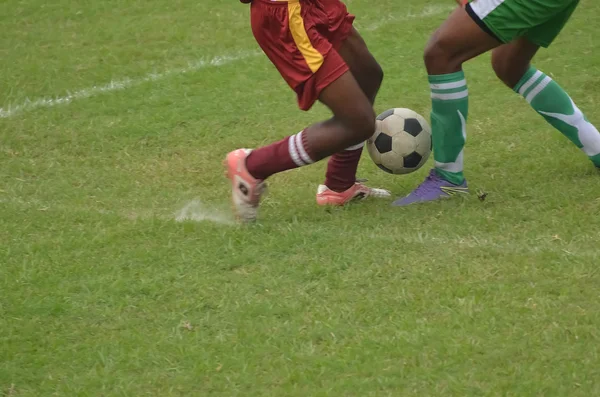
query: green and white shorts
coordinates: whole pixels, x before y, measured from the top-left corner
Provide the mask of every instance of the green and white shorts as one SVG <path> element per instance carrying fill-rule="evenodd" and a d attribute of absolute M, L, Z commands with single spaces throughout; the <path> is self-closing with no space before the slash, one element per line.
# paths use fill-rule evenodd
<path fill-rule="evenodd" d="M 579 0 L 472 0 L 466 7 L 467 12 L 483 29 L 503 43 L 508 43 L 518 38 L 523 37 L 542 47 L 548 47 L 559 34 L 579 4 Z"/>

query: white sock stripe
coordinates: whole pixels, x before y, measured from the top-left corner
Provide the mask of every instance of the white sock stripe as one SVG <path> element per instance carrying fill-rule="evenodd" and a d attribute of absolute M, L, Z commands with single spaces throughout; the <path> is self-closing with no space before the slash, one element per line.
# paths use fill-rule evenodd
<path fill-rule="evenodd" d="M 442 93 L 431 93 L 431 98 L 445 101 L 452 100 L 462 99 L 468 97 L 469 93 L 468 90 L 465 90 L 460 92 L 454 93 L 440 94 Z"/>
<path fill-rule="evenodd" d="M 538 70 L 534 74 L 519 90 L 519 94 L 523 96 L 524 96 L 528 89 L 541 77 L 542 73 L 542 72 Z"/>
<path fill-rule="evenodd" d="M 300 167 L 306 165 L 301 159 L 298 153 L 296 146 L 295 140 L 295 136 L 291 136 L 288 141 L 288 149 L 290 156 L 295 164 Z"/>
<path fill-rule="evenodd" d="M 463 172 L 464 151 L 461 151 L 456 161 L 451 163 L 443 163 L 435 161 L 435 168 L 437 168 L 448 172 L 455 173 Z"/>
<path fill-rule="evenodd" d="M 314 162 L 310 157 L 303 146 L 302 137 L 303 132 L 299 132 L 301 133 L 296 134 L 295 139 L 296 137 L 296 146 L 298 150 L 300 157 L 305 164 L 311 164 Z"/>
<path fill-rule="evenodd" d="M 527 102 L 531 104 L 531 103 L 539 93 L 545 89 L 552 81 L 551 77 L 546 76 L 527 96 L 526 98 Z"/>
<path fill-rule="evenodd" d="M 463 79 L 463 80 L 456 82 L 433 84 L 435 83 L 431 83 L 430 86 L 431 89 L 444 90 L 454 89 L 464 87 L 466 87 L 467 83 L 466 84 L 466 79 Z"/>
<path fill-rule="evenodd" d="M 348 151 L 352 151 L 360 149 L 364 147 L 365 143 L 366 142 L 362 142 L 362 143 L 349 147 L 344 150 Z"/>

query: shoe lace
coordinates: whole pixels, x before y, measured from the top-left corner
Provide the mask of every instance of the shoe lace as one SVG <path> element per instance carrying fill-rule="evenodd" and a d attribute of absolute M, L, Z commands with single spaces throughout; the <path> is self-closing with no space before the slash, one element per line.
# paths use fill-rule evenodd
<path fill-rule="evenodd" d="M 415 189 L 414 194 L 420 197 L 424 196 L 428 193 L 433 191 L 438 188 L 435 182 L 439 180 L 439 178 L 433 170 L 426 178 L 424 182 L 422 183 Z"/>

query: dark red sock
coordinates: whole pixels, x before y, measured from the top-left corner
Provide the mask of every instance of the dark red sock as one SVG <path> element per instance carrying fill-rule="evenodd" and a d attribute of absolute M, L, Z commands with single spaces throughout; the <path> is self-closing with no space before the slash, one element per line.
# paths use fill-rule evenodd
<path fill-rule="evenodd" d="M 304 133 L 301 132 L 293 136 L 288 137 L 280 141 L 264 147 L 254 150 L 248 157 L 246 161 L 246 166 L 250 174 L 257 179 L 264 180 L 270 176 L 277 173 L 314 163 L 313 158 L 308 150 Z"/>
<path fill-rule="evenodd" d="M 342 192 L 353 186 L 356 181 L 356 175 L 357 169 L 363 150 L 362 144 L 358 150 L 356 147 L 350 148 L 334 155 L 329 159 L 326 175 L 325 185 L 330 189 L 337 192 Z"/>

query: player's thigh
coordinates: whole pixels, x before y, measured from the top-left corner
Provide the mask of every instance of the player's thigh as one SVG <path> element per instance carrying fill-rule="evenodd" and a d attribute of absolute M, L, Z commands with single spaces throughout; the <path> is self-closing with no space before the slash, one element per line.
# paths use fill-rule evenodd
<path fill-rule="evenodd" d="M 379 88 L 382 78 L 382 70 L 369 51 L 365 42 L 353 26 L 354 16 L 349 13 L 344 3 L 338 0 L 311 0 L 303 9 L 303 14 L 308 31 L 313 29 L 337 51 L 345 62 L 363 90 L 369 98 L 374 98 Z"/>
<path fill-rule="evenodd" d="M 375 128 L 375 115 L 370 102 L 362 91 L 350 70 L 345 73 L 322 90 L 320 94 L 320 101 L 332 111 L 333 117 L 325 121 L 313 125 L 304 130 L 307 143 L 317 158 L 323 158 L 365 141 L 371 137 Z"/>
<path fill-rule="evenodd" d="M 369 99 L 373 102 L 383 79 L 383 70 L 372 54 L 369 50 L 366 43 L 359 33 L 353 28 L 350 34 L 341 44 L 338 51 L 341 56 L 348 66 L 358 83 Z"/>
<path fill-rule="evenodd" d="M 464 62 L 490 50 L 501 44 L 494 36 L 487 32 L 478 20 L 477 20 L 468 12 L 469 6 L 465 8 L 457 8 L 431 37 L 425 49 L 425 62 L 429 75 L 451 73 L 459 71 Z"/>
<path fill-rule="evenodd" d="M 344 125 L 349 134 L 356 135 L 356 138 L 367 139 L 371 136 L 374 130 L 375 120 L 375 114 L 371 103 L 363 91 L 352 73 L 348 71 L 325 87 L 320 93 L 319 100 L 330 109 L 334 116 L 334 120 Z"/>
<path fill-rule="evenodd" d="M 493 50 L 492 55 L 492 66 L 497 76 L 508 86 L 512 88 L 517 84 L 529 68 L 532 60 L 540 47 L 524 36 L 510 43 L 502 45 Z"/>

